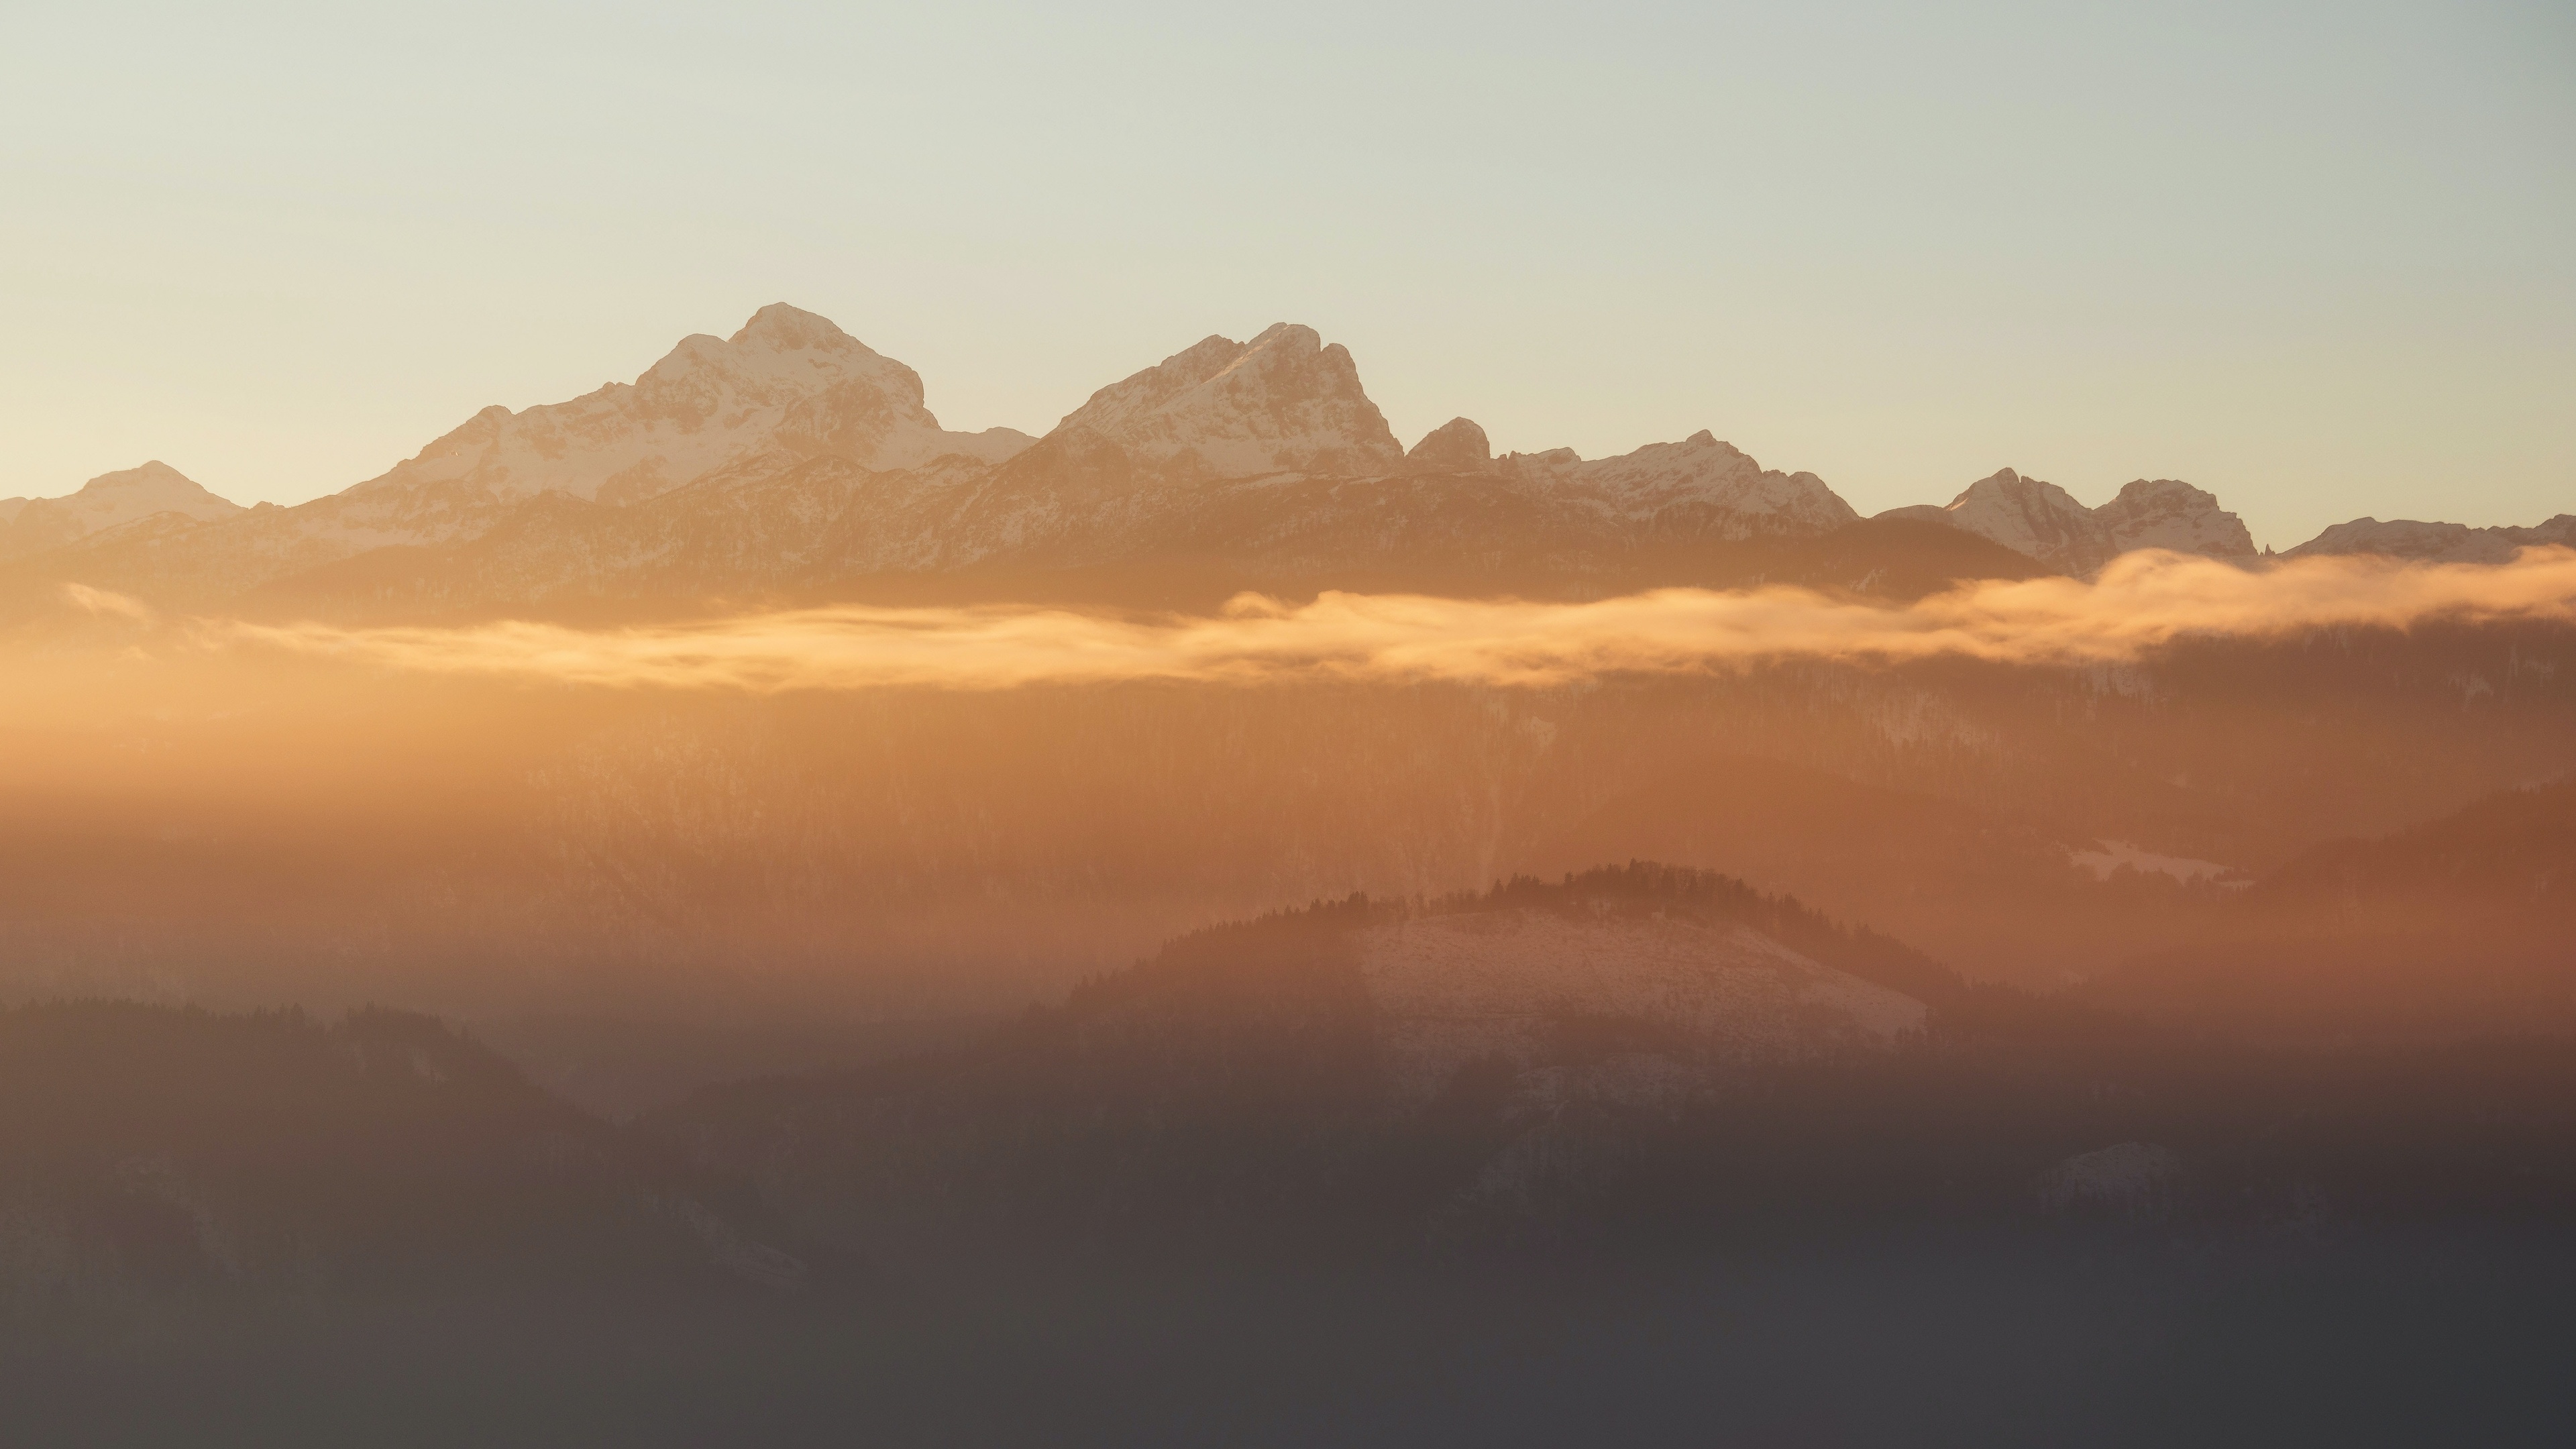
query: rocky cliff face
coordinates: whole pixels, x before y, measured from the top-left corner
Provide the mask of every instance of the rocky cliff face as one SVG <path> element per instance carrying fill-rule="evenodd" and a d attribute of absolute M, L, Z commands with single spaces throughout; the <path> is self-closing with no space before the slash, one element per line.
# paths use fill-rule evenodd
<path fill-rule="evenodd" d="M 2221 558 L 2250 559 L 2258 553 L 2248 530 L 2236 514 L 2222 510 L 2215 495 L 2174 479 L 2140 480 L 2128 483 L 2114 499 L 2093 510 L 2117 551 L 2157 548 Z"/>
<path fill-rule="evenodd" d="M 1364 395 L 1351 354 L 1338 343 L 1326 345 L 1312 328 L 1281 322 L 1245 344 L 1215 336 L 1100 391 L 1061 422 L 1050 438 L 1108 441 L 1136 463 L 1163 476 L 1241 478 L 1284 472 L 1356 475 L 1387 472 L 1401 464 L 1403 453 L 1375 405 Z"/>
<path fill-rule="evenodd" d="M 1098 392 L 1039 441 L 1002 429 L 971 435 L 943 431 L 925 407 L 921 379 L 814 315 L 773 305 L 728 339 L 690 337 L 640 377 L 559 405 L 485 411 L 379 478 L 297 508 L 264 508 L 187 533 L 111 538 L 77 559 L 46 553 L 21 583 L 82 582 L 188 610 L 226 607 L 252 593 L 314 609 L 361 596 L 376 610 L 514 608 L 551 600 L 758 593 L 969 569 L 1159 568 L 1177 559 L 1261 586 L 1338 585 L 1459 565 L 1486 581 L 1458 586 L 1514 589 L 1683 547 L 1822 536 L 1856 517 L 1814 474 L 1771 471 L 1709 433 L 1588 462 L 1567 450 L 1495 460 L 1479 426 L 1455 419 L 1406 454 L 1363 389 L 1349 351 L 1303 326 L 1280 323 L 1246 343 L 1214 336 Z"/>

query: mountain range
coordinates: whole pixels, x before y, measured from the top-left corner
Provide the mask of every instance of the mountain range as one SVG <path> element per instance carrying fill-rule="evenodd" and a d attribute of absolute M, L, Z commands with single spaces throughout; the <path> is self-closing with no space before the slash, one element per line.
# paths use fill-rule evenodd
<path fill-rule="evenodd" d="M 2247 528 L 2209 493 L 2173 479 L 2137 480 L 2098 508 L 2007 468 L 1970 485 L 1948 504 L 1898 508 L 1867 522 L 1814 473 L 1771 470 L 1709 432 L 1591 460 L 1566 449 L 1495 456 L 1480 425 L 1460 417 L 1404 448 L 1364 390 L 1351 354 L 1304 326 L 1280 323 L 1245 343 L 1212 336 L 1097 392 L 1040 439 L 1008 429 L 953 433 L 928 412 L 921 378 L 818 316 L 781 304 L 764 307 L 730 338 L 691 335 L 639 377 L 557 405 L 485 409 L 380 476 L 297 507 L 230 505 L 161 463 L 99 477 L 65 498 L 0 501 L 0 595 L 27 605 L 66 581 L 112 589 L 170 608 L 427 614 L 608 599 L 693 600 L 830 593 L 890 580 L 1045 575 L 1041 592 L 1084 570 L 1201 570 L 1218 588 L 1399 585 L 1587 593 L 1651 583 L 1720 583 L 1798 575 L 1778 554 L 1847 539 L 1871 554 L 1846 582 L 1874 582 L 1906 572 L 1895 557 L 1939 550 L 1925 530 L 1955 531 L 2010 552 L 1969 558 L 1959 574 L 2091 570 L 2127 549 L 2158 547 L 2246 561 L 2258 556 Z M 2576 541 L 2576 516 L 2562 515 L 2530 529 L 2354 520 L 2290 551 L 2490 561 L 2524 544 Z"/>

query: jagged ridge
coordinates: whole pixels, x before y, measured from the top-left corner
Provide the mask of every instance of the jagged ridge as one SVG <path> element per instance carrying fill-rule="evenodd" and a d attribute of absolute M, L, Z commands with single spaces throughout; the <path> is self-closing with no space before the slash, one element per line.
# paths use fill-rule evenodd
<path fill-rule="evenodd" d="M 11 559 L 21 607 L 60 581 L 90 582 L 175 608 L 223 608 L 259 590 L 315 608 L 352 593 L 444 607 L 829 587 L 857 579 L 999 568 L 1057 570 L 1191 563 L 1250 586 L 1383 583 L 1521 589 L 1586 578 L 1710 582 L 1708 548 L 1824 538 L 1859 518 L 1816 474 L 1770 470 L 1708 431 L 1592 461 L 1565 449 L 1495 457 L 1480 425 L 1455 418 L 1405 451 L 1365 392 L 1350 352 L 1300 324 L 1278 323 L 1245 343 L 1215 335 L 1097 392 L 1040 440 L 1002 427 L 969 434 L 940 428 L 917 374 L 813 314 L 774 303 L 728 338 L 692 335 L 639 377 L 557 405 L 486 409 L 382 475 L 306 505 L 241 510 L 158 463 L 96 479 L 70 498 L 0 501 L 0 558 Z M 2173 479 L 2137 480 L 2094 509 L 2052 484 L 2001 469 L 1946 504 L 1893 509 L 1879 519 L 1963 531 L 2056 570 L 2083 574 L 2131 548 L 2168 548 L 2239 561 L 2258 556 L 2244 523 L 2207 492 Z M 2356 520 L 2295 549 L 2493 562 L 2530 543 L 2576 542 L 2576 516 L 2522 530 Z M 1924 553 L 1918 536 L 1880 529 L 1869 548 Z"/>

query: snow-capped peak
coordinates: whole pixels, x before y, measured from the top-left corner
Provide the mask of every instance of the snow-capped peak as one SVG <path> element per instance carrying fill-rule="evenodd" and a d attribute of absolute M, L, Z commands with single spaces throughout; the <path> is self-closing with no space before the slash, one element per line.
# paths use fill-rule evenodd
<path fill-rule="evenodd" d="M 831 454 L 877 470 L 912 466 L 952 452 L 999 462 L 1033 440 L 1007 428 L 971 435 L 944 431 L 924 405 L 923 382 L 913 370 L 872 350 L 823 317 L 781 303 L 760 308 L 730 339 L 700 333 L 685 338 L 631 384 L 610 384 L 570 402 L 525 409 L 488 408 L 358 492 L 415 491 L 424 485 L 455 484 L 503 500 L 556 491 L 618 504 L 649 498 L 752 453 L 775 447 L 809 455 Z"/>
<path fill-rule="evenodd" d="M 1598 499 L 1617 513 L 1638 521 L 1654 520 L 1664 529 L 1731 538 L 1783 533 L 1820 533 L 1856 520 L 1857 514 L 1814 473 L 1765 470 L 1756 460 L 1704 429 L 1681 441 L 1650 444 L 1621 456 L 1587 461 L 1568 448 L 1512 456 L 1506 463 L 1526 475 L 1546 478 L 1568 492 Z"/>
<path fill-rule="evenodd" d="M 2214 495 L 2175 479 L 2135 480 L 2099 508 L 2088 508 L 2060 487 L 2005 468 L 1972 484 L 1945 507 L 1922 505 L 1894 509 L 1878 516 L 1939 521 L 1986 538 L 2056 568 L 2078 573 L 2094 569 L 2121 553 L 2137 548 L 2163 548 L 2221 558 L 2246 559 L 2256 556 L 2253 541 L 2239 517 L 2222 509 Z"/>
<path fill-rule="evenodd" d="M 1946 508 L 1955 524 L 2036 559 L 2069 569 L 2090 569 L 2106 561 L 2114 552 L 2106 529 L 2090 510 L 2057 485 L 2020 475 L 2011 468 L 2004 468 L 1964 489 Z"/>
<path fill-rule="evenodd" d="M 2138 479 L 2124 486 L 2115 498 L 2092 511 L 2105 526 L 2116 549 L 2160 548 L 2224 558 L 2251 559 L 2257 552 L 2249 531 L 2238 516 L 2221 508 L 2218 499 L 2210 493 L 2175 479 Z"/>
<path fill-rule="evenodd" d="M 100 531 L 159 514 L 175 514 L 196 522 L 209 522 L 239 514 L 244 508 L 213 494 L 168 465 L 155 459 L 136 468 L 95 476 L 74 493 L 61 497 L 17 501 L 19 506 L 0 516 L 0 539 L 6 539 L 6 552 L 22 553 L 72 542 Z"/>
<path fill-rule="evenodd" d="M 1283 472 L 1365 475 L 1392 471 L 1404 455 L 1376 406 L 1364 395 L 1351 354 L 1339 344 L 1326 345 L 1312 328 L 1282 322 L 1244 344 L 1215 335 L 1099 392 L 1061 422 L 1052 436 L 1086 432 L 1115 444 L 1131 458 L 1169 473 L 1241 478 Z"/>

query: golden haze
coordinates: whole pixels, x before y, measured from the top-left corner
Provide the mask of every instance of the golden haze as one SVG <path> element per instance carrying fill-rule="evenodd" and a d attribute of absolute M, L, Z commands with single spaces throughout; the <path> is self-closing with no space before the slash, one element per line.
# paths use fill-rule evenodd
<path fill-rule="evenodd" d="M 1552 603 L 1327 592 L 1300 606 L 1244 594 L 1215 617 L 1124 618 L 1028 607 L 894 608 L 839 606 L 780 611 L 670 626 L 601 631 L 522 621 L 457 628 L 188 621 L 185 636 L 201 649 L 270 649 L 376 667 L 608 686 L 708 687 L 763 691 L 901 686 L 969 689 L 1150 680 L 1241 684 L 1322 679 L 1556 686 L 1615 673 L 1688 673 L 1786 659 L 1901 662 L 1946 657 L 2029 665 L 2123 664 L 2181 636 L 2265 639 L 2329 627 L 2407 628 L 2433 621 L 2576 620 L 2576 549 L 2531 548 L 2506 565 L 2416 564 L 2369 556 L 2310 557 L 2256 570 L 2162 550 L 2127 554 L 2090 582 L 2065 577 L 1969 582 L 1908 605 L 1885 606 L 1784 586 L 1727 591 L 1674 588 L 1591 602 Z M 74 600 L 95 613 L 147 618 L 133 601 L 74 586 Z"/>

